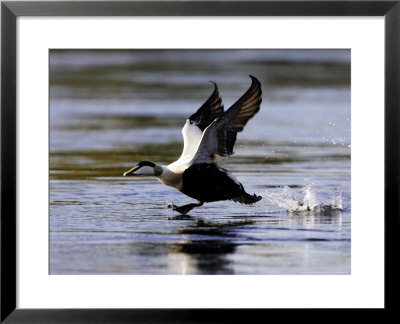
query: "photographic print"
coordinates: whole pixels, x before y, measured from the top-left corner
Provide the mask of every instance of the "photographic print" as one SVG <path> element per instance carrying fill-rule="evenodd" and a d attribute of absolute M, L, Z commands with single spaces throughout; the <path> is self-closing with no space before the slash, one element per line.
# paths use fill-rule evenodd
<path fill-rule="evenodd" d="M 50 154 L 49 273 L 53 275 L 109 274 L 156 275 L 214 275 L 351 274 L 351 51 L 347 49 L 120 49 L 51 49 L 49 53 L 49 150 Z"/>

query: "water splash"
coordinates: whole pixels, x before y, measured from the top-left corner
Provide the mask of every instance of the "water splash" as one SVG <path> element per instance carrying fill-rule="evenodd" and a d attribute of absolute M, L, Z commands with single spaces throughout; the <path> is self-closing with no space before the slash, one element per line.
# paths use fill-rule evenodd
<path fill-rule="evenodd" d="M 282 187 L 280 191 L 276 191 L 272 192 L 267 190 L 263 195 L 270 203 L 284 209 L 288 212 L 293 213 L 299 213 L 312 211 L 316 213 L 330 212 L 344 209 L 342 208 L 342 202 L 341 191 L 337 190 L 331 194 L 330 202 L 327 204 L 319 200 L 314 189 L 311 184 L 307 184 L 300 192 L 287 186 Z"/>
<path fill-rule="evenodd" d="M 331 197 L 330 205 L 333 209 L 338 210 L 343 210 L 342 196 L 341 191 L 337 191 L 333 193 Z"/>

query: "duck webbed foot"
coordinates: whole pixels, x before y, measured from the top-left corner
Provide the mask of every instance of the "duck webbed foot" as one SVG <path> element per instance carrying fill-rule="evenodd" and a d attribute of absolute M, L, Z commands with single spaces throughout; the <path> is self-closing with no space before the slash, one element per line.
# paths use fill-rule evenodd
<path fill-rule="evenodd" d="M 180 206 L 177 206 L 173 204 L 172 203 L 168 204 L 168 208 L 170 208 L 173 210 L 178 212 L 183 215 L 187 214 L 189 211 L 196 207 L 199 207 L 203 205 L 203 202 L 200 202 L 196 203 L 192 203 Z"/>

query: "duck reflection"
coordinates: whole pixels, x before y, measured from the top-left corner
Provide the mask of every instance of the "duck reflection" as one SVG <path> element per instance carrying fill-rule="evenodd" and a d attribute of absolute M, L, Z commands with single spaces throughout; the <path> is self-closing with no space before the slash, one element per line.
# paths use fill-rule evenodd
<path fill-rule="evenodd" d="M 181 228 L 177 233 L 182 234 L 182 241 L 171 243 L 169 257 L 175 259 L 181 260 L 180 264 L 174 264 L 173 267 L 179 267 L 182 274 L 234 274 L 232 260 L 228 257 L 237 250 L 238 243 L 234 241 L 238 236 L 231 231 L 232 227 L 250 224 L 254 222 L 248 220 L 235 222 L 219 223 L 206 222 L 203 220 L 198 220 L 195 224 Z"/>

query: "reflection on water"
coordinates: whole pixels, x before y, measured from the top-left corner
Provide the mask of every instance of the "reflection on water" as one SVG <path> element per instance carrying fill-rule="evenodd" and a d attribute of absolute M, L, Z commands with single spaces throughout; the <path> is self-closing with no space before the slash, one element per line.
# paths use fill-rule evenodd
<path fill-rule="evenodd" d="M 228 257 L 229 254 L 233 254 L 236 250 L 236 244 L 234 240 L 236 236 L 229 229 L 234 226 L 241 226 L 254 223 L 254 221 L 248 220 L 244 220 L 220 223 L 206 222 L 202 219 L 198 219 L 195 224 L 184 227 L 179 230 L 179 233 L 184 234 L 183 237 L 192 237 L 192 240 L 184 240 L 180 242 L 172 244 L 170 255 L 181 254 L 184 261 L 181 266 L 184 274 L 196 273 L 203 274 L 234 274 L 234 270 L 231 262 Z M 196 236 L 202 237 L 196 240 Z"/>
<path fill-rule="evenodd" d="M 51 50 L 50 55 L 50 274 L 350 274 L 351 221 L 350 172 L 351 151 L 350 114 L 350 52 L 346 50 L 181 50 Z M 225 167 L 233 172 L 249 191 L 264 196 L 260 202 L 251 207 L 229 202 L 209 203 L 181 217 L 166 207 L 169 201 L 179 205 L 193 202 L 189 198 L 149 177 L 131 179 L 122 177 L 122 173 L 142 159 L 165 165 L 178 159 L 183 147 L 181 129 L 186 118 L 198 108 L 213 90 L 209 80 L 217 81 L 225 107 L 229 107 L 249 86 L 249 73 L 258 77 L 263 85 L 263 103 L 260 111 L 239 136 L 235 148 L 235 154 Z"/>
<path fill-rule="evenodd" d="M 235 244 L 228 241 L 220 240 L 213 240 L 198 241 L 189 241 L 178 243 L 172 245 L 170 255 L 173 257 L 181 255 L 183 261 L 181 265 L 182 274 L 189 274 L 193 273 L 202 274 L 234 274 L 234 271 L 231 262 L 227 257 L 227 255 L 235 252 Z"/>

